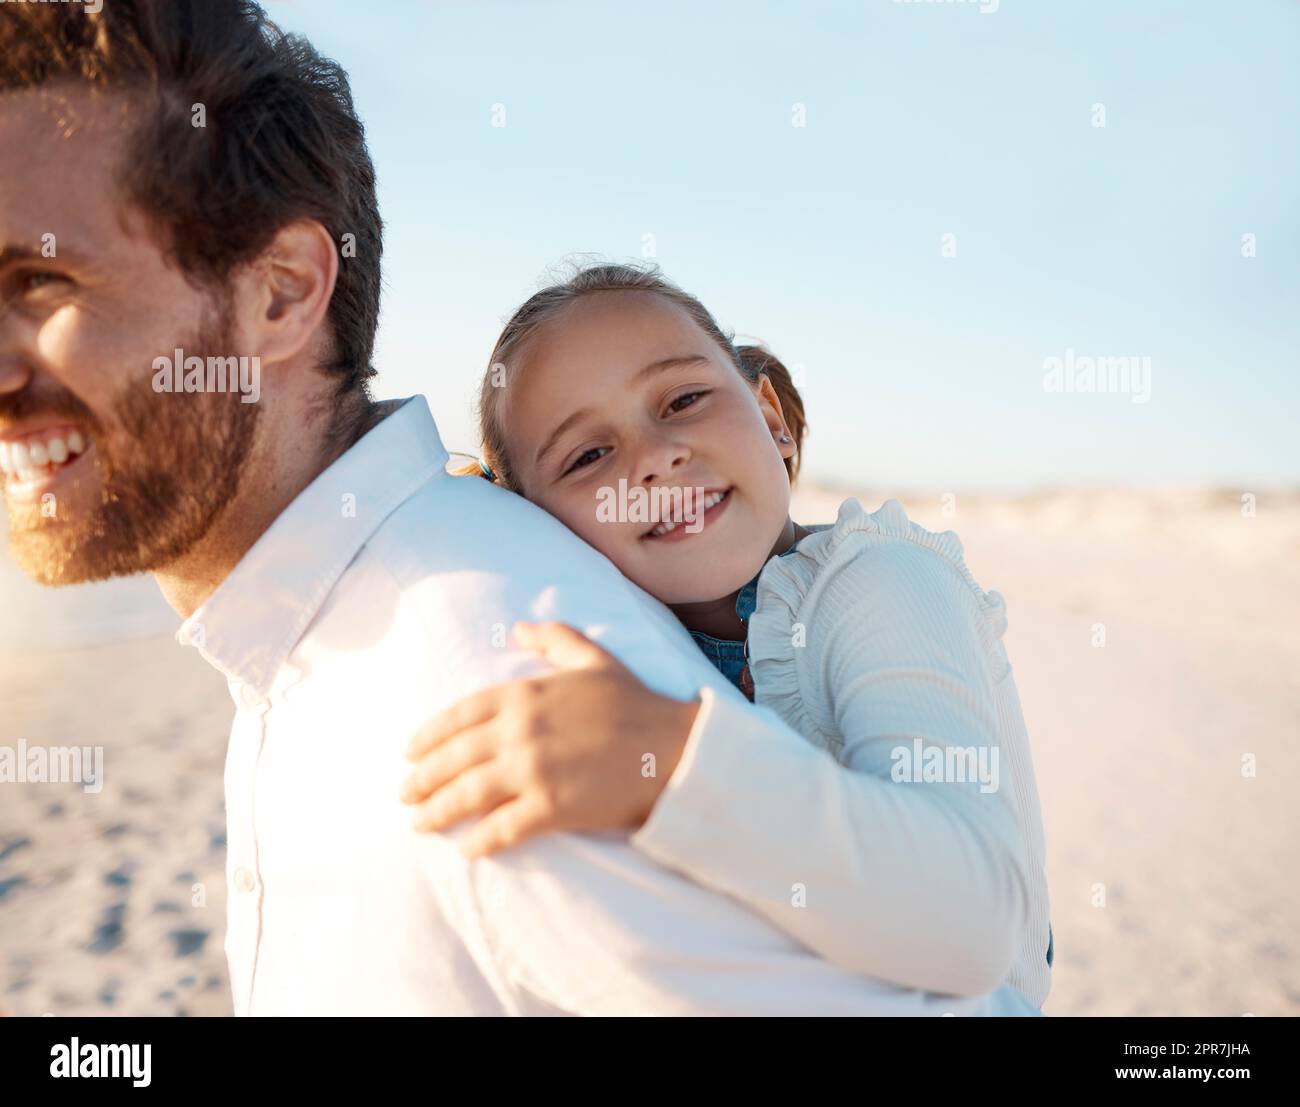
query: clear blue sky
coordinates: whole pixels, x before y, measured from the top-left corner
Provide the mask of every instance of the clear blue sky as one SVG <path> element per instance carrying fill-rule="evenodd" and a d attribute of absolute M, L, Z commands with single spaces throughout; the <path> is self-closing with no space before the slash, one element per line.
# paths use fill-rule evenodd
<path fill-rule="evenodd" d="M 558 261 L 575 254 L 637 259 L 649 233 L 666 274 L 701 297 L 724 325 L 761 339 L 803 371 L 812 432 L 805 458 L 810 476 L 881 486 L 1009 489 L 1076 482 L 1214 482 L 1243 487 L 1300 481 L 1300 6 L 1292 0 L 1003 1 L 987 15 L 974 3 L 898 3 L 882 0 L 611 3 L 570 0 L 270 1 L 268 8 L 283 26 L 303 32 L 350 72 L 379 173 L 387 228 L 385 305 L 378 359 L 381 395 L 429 394 L 449 447 L 476 448 L 472 396 L 501 322 Z M 1151 358 L 1150 399 L 1045 392 L 1044 360 L 1075 355 Z M 1256 258 L 1241 257 L 1244 233 L 1256 235 Z M 956 235 L 956 257 L 941 256 L 942 235 Z M 792 127 L 794 104 L 804 104 L 806 126 Z M 1105 128 L 1092 126 L 1095 103 L 1105 105 Z M 492 126 L 495 104 L 505 105 L 505 127 Z"/>

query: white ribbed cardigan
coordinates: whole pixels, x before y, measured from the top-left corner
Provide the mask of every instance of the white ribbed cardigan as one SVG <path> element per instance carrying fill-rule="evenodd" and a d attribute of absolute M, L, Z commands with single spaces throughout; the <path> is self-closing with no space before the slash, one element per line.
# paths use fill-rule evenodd
<path fill-rule="evenodd" d="M 775 711 L 808 741 L 768 741 L 762 747 L 713 731 L 706 750 L 694 731 L 663 800 L 632 842 L 660 861 L 745 902 L 828 960 L 852 971 L 927 991 L 971 996 L 1008 983 L 1039 1007 L 1049 991 L 1048 906 L 1041 816 L 1025 724 L 1003 643 L 1005 608 L 999 593 L 981 591 L 965 565 L 961 544 L 954 533 L 935 534 L 910 521 L 896 500 L 869 514 L 852 498 L 841 505 L 837 522 L 804 538 L 792 553 L 771 559 L 762 572 L 748 639 L 757 703 Z M 919 739 L 923 745 L 983 750 L 988 766 L 997 758 L 997 789 L 966 781 L 897 782 L 893 775 Z"/>

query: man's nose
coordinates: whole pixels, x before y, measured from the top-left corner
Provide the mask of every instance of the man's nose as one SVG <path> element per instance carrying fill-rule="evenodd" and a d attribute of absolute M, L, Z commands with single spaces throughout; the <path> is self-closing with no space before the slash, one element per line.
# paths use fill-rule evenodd
<path fill-rule="evenodd" d="M 19 323 L 5 301 L 0 301 L 0 395 L 17 393 L 27 387 L 33 375 L 30 362 L 22 356 L 21 351 L 25 338 L 20 329 Z"/>
<path fill-rule="evenodd" d="M 26 362 L 15 354 L 0 349 L 0 395 L 4 395 L 16 393 L 24 389 L 30 383 L 32 372 Z"/>

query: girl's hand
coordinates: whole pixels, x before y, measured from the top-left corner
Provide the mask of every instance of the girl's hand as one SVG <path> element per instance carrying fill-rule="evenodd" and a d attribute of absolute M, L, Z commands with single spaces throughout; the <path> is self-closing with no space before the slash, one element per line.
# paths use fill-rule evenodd
<path fill-rule="evenodd" d="M 469 817 L 484 816 L 460 846 L 467 857 L 483 856 L 545 831 L 589 831 L 635 828 L 643 824 L 678 763 L 698 710 L 699 701 L 686 703 L 653 693 L 609 653 L 574 629 L 560 623 L 515 624 L 517 644 L 542 654 L 554 667 L 554 672 L 505 684 L 468 697 L 429 721 L 412 739 L 407 756 L 417 764 L 402 788 L 402 802 L 419 806 L 414 826 L 421 831 L 441 831 Z"/>

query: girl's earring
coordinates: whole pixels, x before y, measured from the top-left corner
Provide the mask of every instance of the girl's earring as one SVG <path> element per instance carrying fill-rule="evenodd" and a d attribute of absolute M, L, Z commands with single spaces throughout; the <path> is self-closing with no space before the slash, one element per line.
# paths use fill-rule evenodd
<path fill-rule="evenodd" d="M 780 436 L 779 442 L 782 444 L 791 444 L 794 440 L 789 436 L 784 434 Z"/>

